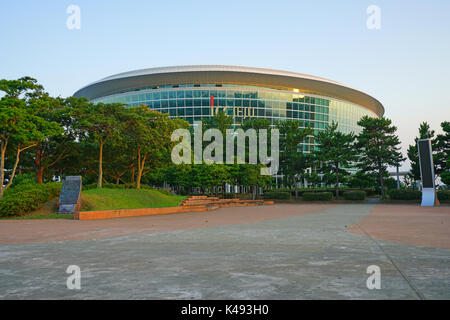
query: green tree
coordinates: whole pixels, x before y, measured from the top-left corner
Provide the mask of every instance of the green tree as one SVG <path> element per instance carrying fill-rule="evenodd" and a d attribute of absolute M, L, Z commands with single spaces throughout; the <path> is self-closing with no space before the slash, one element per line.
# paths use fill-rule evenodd
<path fill-rule="evenodd" d="M 41 185 L 44 181 L 44 173 L 62 160 L 68 158 L 74 150 L 76 134 L 73 124 L 74 118 L 70 116 L 72 104 L 68 102 L 75 97 L 66 99 L 50 97 L 46 92 L 32 99 L 31 104 L 36 105 L 37 115 L 50 122 L 54 122 L 60 125 L 62 130 L 53 136 L 38 143 L 33 154 L 29 157 L 33 159 L 33 165 L 35 170 L 36 180 Z"/>
<path fill-rule="evenodd" d="M 319 162 L 318 169 L 321 172 L 326 175 L 333 175 L 335 179 L 335 195 L 336 199 L 339 199 L 339 188 L 340 178 L 350 175 L 345 168 L 349 166 L 352 161 L 356 161 L 357 159 L 354 148 L 355 137 L 353 133 L 343 133 L 337 130 L 338 124 L 334 122 L 324 130 L 319 132 L 316 137 L 316 142 L 318 145 L 318 150 L 314 151 L 314 159 Z"/>
<path fill-rule="evenodd" d="M 129 109 L 124 122 L 126 126 L 126 134 L 134 146 L 137 159 L 136 184 L 136 188 L 140 188 L 142 176 L 146 173 L 144 169 L 150 165 L 154 168 L 163 161 L 169 161 L 171 150 L 175 143 L 170 139 L 172 133 L 175 129 L 182 128 L 187 128 L 188 123 L 181 119 L 170 119 L 167 114 L 162 114 L 158 112 L 149 110 L 147 106 L 143 106 L 133 107 Z"/>
<path fill-rule="evenodd" d="M 373 188 L 376 184 L 378 180 L 375 172 L 366 173 L 360 170 L 359 170 L 349 178 L 349 182 L 348 183 L 349 187 L 354 188 Z"/>
<path fill-rule="evenodd" d="M 122 104 L 114 103 L 109 104 L 99 103 L 97 104 L 87 103 L 82 105 L 77 109 L 73 111 L 78 120 L 77 125 L 79 128 L 84 130 L 98 145 L 98 173 L 97 188 L 101 188 L 103 179 L 103 151 L 105 144 L 110 142 L 112 144 L 120 138 L 122 124 L 120 119 L 125 109 Z"/>
<path fill-rule="evenodd" d="M 304 142 L 305 138 L 314 134 L 313 130 L 310 128 L 301 128 L 301 122 L 294 120 L 290 120 L 286 121 L 278 122 L 277 126 L 280 132 L 280 167 L 282 172 L 289 184 L 295 188 L 295 198 L 298 199 L 298 192 L 297 181 L 298 177 L 302 175 L 304 170 L 310 166 L 309 157 L 302 152 L 300 144 Z"/>
<path fill-rule="evenodd" d="M 32 96 L 43 89 L 34 78 L 24 77 L 17 80 L 0 80 L 0 90 L 5 94 L 0 100 L 0 151 L 1 155 L 0 164 L 0 198 L 2 198 L 5 190 L 11 186 L 20 160 L 20 156 L 22 152 L 37 145 L 41 142 L 54 136 L 60 133 L 62 129 L 58 123 L 46 120 L 38 115 L 38 110 L 34 104 L 30 102 Z M 12 168 L 8 170 L 9 174 L 8 183 L 4 186 L 5 178 L 5 162 L 8 157 L 15 158 Z"/>
<path fill-rule="evenodd" d="M 407 152 L 407 155 L 410 161 L 411 169 L 410 176 L 415 180 L 421 180 L 419 161 L 417 145 L 417 141 L 420 139 L 432 139 L 432 145 L 435 144 L 433 139 L 435 134 L 434 130 L 432 130 L 427 122 L 422 122 L 419 127 L 419 136 L 415 138 L 415 142 L 413 145 L 409 145 Z M 436 148 L 432 147 L 433 151 Z M 434 154 L 432 158 L 435 158 Z"/>
<path fill-rule="evenodd" d="M 436 138 L 436 159 L 434 160 L 437 164 L 438 170 L 442 182 L 447 185 L 450 185 L 450 121 L 445 121 L 441 123 L 441 127 L 443 132 L 442 134 L 438 134 Z"/>
<path fill-rule="evenodd" d="M 362 130 L 357 137 L 357 144 L 359 156 L 358 165 L 363 172 L 377 172 L 381 191 L 382 199 L 386 199 L 386 194 L 384 186 L 384 174 L 387 170 L 387 166 L 397 166 L 400 162 L 404 160 L 400 152 L 400 142 L 396 133 L 397 128 L 393 126 L 391 120 L 384 117 L 380 118 L 375 118 L 364 116 L 358 121 L 358 125 L 362 127 Z"/>

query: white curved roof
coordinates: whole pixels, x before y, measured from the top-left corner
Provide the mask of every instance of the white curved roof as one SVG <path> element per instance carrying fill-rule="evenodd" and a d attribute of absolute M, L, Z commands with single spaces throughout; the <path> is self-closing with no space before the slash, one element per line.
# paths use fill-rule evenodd
<path fill-rule="evenodd" d="M 355 103 L 368 108 L 381 117 L 384 113 L 384 108 L 379 101 L 365 93 L 331 80 L 310 75 L 287 71 L 251 67 L 216 65 L 189 65 L 187 66 L 176 66 L 142 69 L 121 73 L 107 77 L 86 86 L 75 92 L 74 96 L 83 96 L 92 99 L 130 90 L 136 90 L 156 85 L 191 83 L 223 83 L 262 86 L 283 89 L 298 89 L 302 92 L 313 93 L 332 97 Z"/>

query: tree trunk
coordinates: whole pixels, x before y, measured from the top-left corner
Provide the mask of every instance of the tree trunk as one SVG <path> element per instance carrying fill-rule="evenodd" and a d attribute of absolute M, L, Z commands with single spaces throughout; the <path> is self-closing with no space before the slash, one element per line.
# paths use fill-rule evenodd
<path fill-rule="evenodd" d="M 36 180 L 38 184 L 43 184 L 43 174 L 44 168 L 42 167 L 42 163 L 41 150 L 38 148 L 36 151 L 35 167 L 36 171 Z"/>
<path fill-rule="evenodd" d="M 136 188 L 139 189 L 140 189 L 141 179 L 143 172 L 145 164 L 147 154 L 144 155 L 141 162 L 141 152 L 142 151 L 138 150 L 138 168 L 136 184 Z"/>
<path fill-rule="evenodd" d="M 379 168 L 379 175 L 381 191 L 382 198 L 380 199 L 385 200 L 386 198 L 386 196 L 384 188 L 384 183 L 382 173 L 382 169 L 380 165 Z"/>
<path fill-rule="evenodd" d="M 7 185 L 4 187 L 4 191 L 5 190 L 11 186 L 14 178 L 15 176 L 16 171 L 20 158 L 20 152 L 25 149 L 20 149 L 20 145 L 17 150 L 16 156 L 16 160 L 14 165 L 13 170 Z"/>
<path fill-rule="evenodd" d="M 140 173 L 138 169 L 138 172 L 136 182 L 136 189 L 140 189 L 141 174 Z"/>
<path fill-rule="evenodd" d="M 2 141 L 1 146 L 1 151 L 0 170 L 0 200 L 3 196 L 4 192 L 4 186 L 3 188 L 5 172 L 4 171 L 4 166 L 6 150 L 7 145 L 7 141 L 5 142 Z"/>
<path fill-rule="evenodd" d="M 36 171 L 37 181 L 38 184 L 43 184 L 43 175 L 44 169 L 43 167 L 39 167 Z"/>
<path fill-rule="evenodd" d="M 103 145 L 103 142 L 100 142 L 99 162 L 99 172 L 98 179 L 97 188 L 102 188 L 102 180 L 103 176 L 102 163 Z"/>
<path fill-rule="evenodd" d="M 339 200 L 339 165 L 337 162 L 335 165 L 336 173 L 335 190 L 335 194 L 336 200 Z"/>
<path fill-rule="evenodd" d="M 294 184 L 295 196 L 295 200 L 298 200 L 298 189 L 297 184 L 296 177 L 294 174 L 293 180 Z"/>

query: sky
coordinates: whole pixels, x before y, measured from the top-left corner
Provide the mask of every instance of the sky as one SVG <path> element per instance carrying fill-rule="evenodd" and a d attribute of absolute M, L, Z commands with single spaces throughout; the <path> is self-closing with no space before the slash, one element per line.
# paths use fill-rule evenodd
<path fill-rule="evenodd" d="M 448 0 L 359 0 L 259 1 L 247 0 L 205 1 L 201 0 L 183 1 L 169 1 L 43 0 L 39 1 L 21 0 L 10 1 L 0 0 L 0 78 L 15 79 L 26 75 L 36 78 L 51 95 L 66 97 L 87 84 L 113 74 L 144 68 L 180 65 L 213 64 L 246 66 L 278 69 L 314 75 L 334 80 L 367 93 L 378 99 L 385 107 L 385 115 L 397 126 L 404 156 L 409 144 L 413 144 L 420 123 L 426 120 L 436 132 L 440 132 L 440 122 L 450 119 L 450 5 Z M 380 29 L 369 29 L 366 23 L 373 13 L 366 13 L 371 4 L 380 8 Z M 66 11 L 71 4 L 80 8 L 80 29 L 69 29 L 66 22 L 74 13 Z M 400 170 L 409 170 L 407 161 Z"/>

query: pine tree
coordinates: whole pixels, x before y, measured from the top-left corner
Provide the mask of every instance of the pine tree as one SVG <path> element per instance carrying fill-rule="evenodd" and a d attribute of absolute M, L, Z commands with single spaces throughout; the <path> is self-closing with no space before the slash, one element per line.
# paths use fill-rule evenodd
<path fill-rule="evenodd" d="M 354 151 L 353 144 L 355 140 L 355 137 L 353 133 L 344 133 L 337 130 L 338 124 L 334 122 L 323 131 L 319 132 L 316 137 L 316 141 L 318 145 L 318 150 L 314 152 L 314 159 L 319 162 L 319 171 L 326 175 L 333 175 L 335 179 L 335 195 L 337 200 L 339 197 L 339 190 L 340 177 L 346 177 L 349 173 L 345 168 L 349 166 L 351 162 L 356 160 L 356 156 Z"/>
<path fill-rule="evenodd" d="M 384 117 L 380 118 L 373 118 L 365 116 L 358 121 L 358 125 L 362 127 L 363 129 L 357 137 L 357 144 L 359 156 L 358 165 L 364 173 L 377 172 L 381 190 L 382 200 L 386 199 L 386 192 L 385 192 L 383 175 L 387 170 L 387 166 L 396 166 L 405 160 L 400 151 L 400 142 L 396 133 L 397 128 L 392 125 L 392 121 Z"/>

